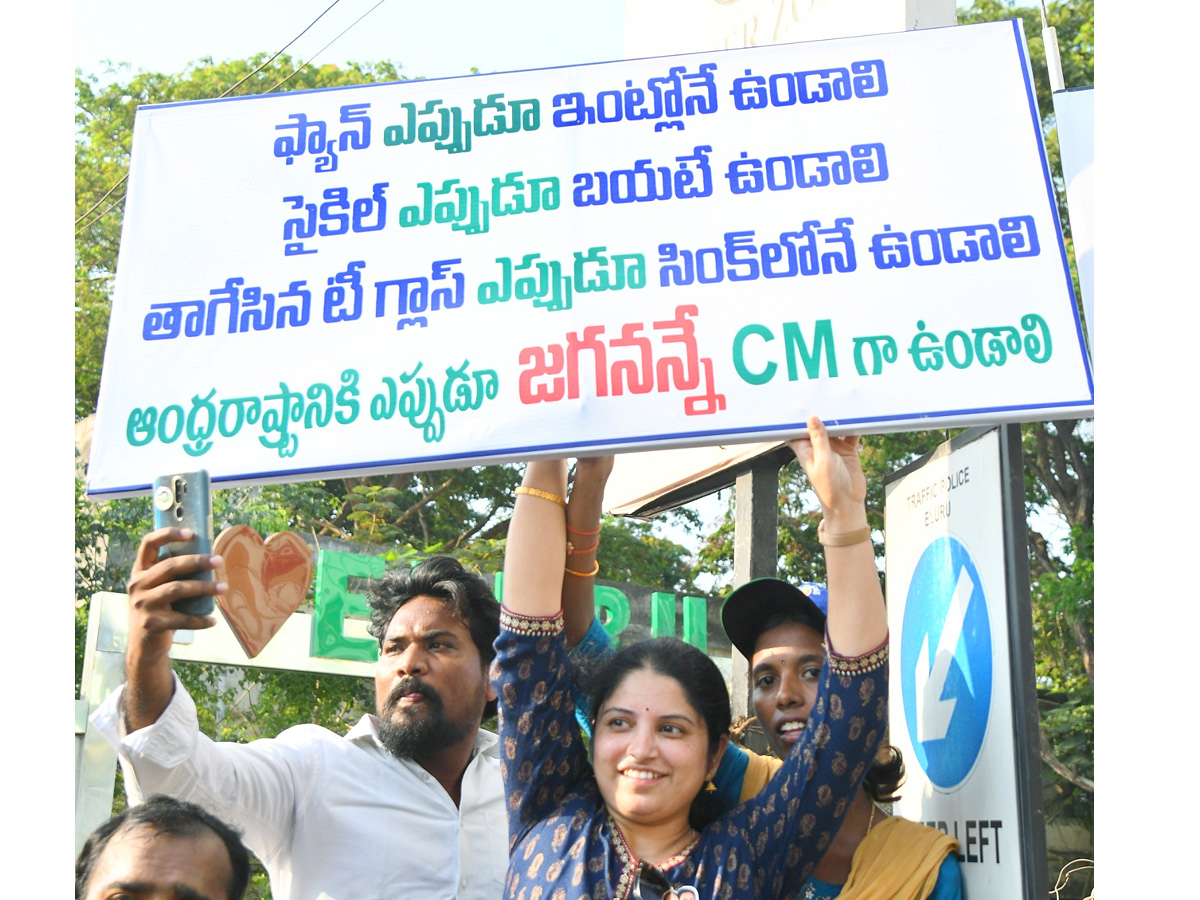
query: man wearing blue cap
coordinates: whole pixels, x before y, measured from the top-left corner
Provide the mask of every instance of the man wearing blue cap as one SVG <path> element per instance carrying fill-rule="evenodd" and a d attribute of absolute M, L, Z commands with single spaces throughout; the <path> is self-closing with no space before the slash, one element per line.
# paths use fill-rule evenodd
<path fill-rule="evenodd" d="M 798 900 L 868 900 L 961 900 L 962 889 L 954 839 L 934 829 L 890 815 L 876 804 L 893 802 L 905 775 L 899 751 L 885 743 L 828 850 L 804 885 Z M 816 697 L 825 650 L 824 645 L 827 596 L 822 586 L 806 582 L 797 587 L 774 577 L 750 581 L 733 591 L 722 607 L 722 624 L 733 645 L 749 660 L 753 703 L 758 721 L 775 756 L 782 758 L 801 737 Z M 735 750 L 748 756 L 741 797 L 755 793 L 779 765 L 778 761 Z"/>

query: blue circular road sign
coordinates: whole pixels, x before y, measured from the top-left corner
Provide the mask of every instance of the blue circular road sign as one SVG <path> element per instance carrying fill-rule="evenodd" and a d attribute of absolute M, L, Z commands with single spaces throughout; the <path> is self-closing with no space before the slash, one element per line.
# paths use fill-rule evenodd
<path fill-rule="evenodd" d="M 967 548 L 954 537 L 942 536 L 930 542 L 918 561 L 909 586 L 902 623 L 900 647 L 901 690 L 906 726 L 917 760 L 932 783 L 945 791 L 963 783 L 976 763 L 987 728 L 992 696 L 992 645 L 986 601 L 980 576 Z"/>

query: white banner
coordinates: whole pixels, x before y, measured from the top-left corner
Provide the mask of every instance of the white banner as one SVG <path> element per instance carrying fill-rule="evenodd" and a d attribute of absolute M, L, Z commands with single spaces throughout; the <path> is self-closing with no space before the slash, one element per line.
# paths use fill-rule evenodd
<path fill-rule="evenodd" d="M 534 71 L 146 107 L 137 113 L 122 246 L 88 478 L 88 493 L 110 497 L 145 491 L 158 473 L 206 467 L 218 485 L 487 463 L 545 455 L 766 440 L 796 433 L 813 411 L 839 430 L 885 431 L 990 421 L 1090 415 L 1093 393 L 1044 154 L 1022 30 L 1008 22 Z"/>

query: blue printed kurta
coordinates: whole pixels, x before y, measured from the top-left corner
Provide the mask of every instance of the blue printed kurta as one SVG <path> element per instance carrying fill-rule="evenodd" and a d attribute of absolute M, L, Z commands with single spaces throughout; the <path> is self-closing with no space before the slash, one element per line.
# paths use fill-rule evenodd
<path fill-rule="evenodd" d="M 627 900 L 639 867 L 600 795 L 574 713 L 574 700 L 561 617 L 525 618 L 503 609 L 491 679 L 499 697 L 501 761 L 512 850 L 504 896 L 510 900 Z M 695 885 L 702 900 L 753 900 L 788 897 L 797 891 L 837 831 L 883 737 L 887 718 L 887 644 L 864 657 L 842 658 L 827 650 L 817 699 L 806 729 L 784 764 L 759 795 L 717 819 L 689 846 L 669 860 L 653 861 L 676 887 Z"/>

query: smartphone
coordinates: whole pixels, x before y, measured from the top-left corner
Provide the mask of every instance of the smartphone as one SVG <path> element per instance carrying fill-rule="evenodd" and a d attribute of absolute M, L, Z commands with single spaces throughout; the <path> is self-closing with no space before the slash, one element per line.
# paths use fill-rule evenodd
<path fill-rule="evenodd" d="M 173 542 L 159 549 L 159 559 L 192 554 L 212 554 L 213 528 L 210 495 L 210 483 L 207 469 L 193 472 L 166 475 L 156 478 L 153 495 L 155 528 L 178 527 L 191 529 L 194 535 L 191 540 Z M 211 615 L 214 608 L 214 595 L 207 594 L 175 601 L 172 606 L 176 611 L 193 615 Z M 180 580 L 215 581 L 214 569 L 206 569 L 180 576 Z"/>

